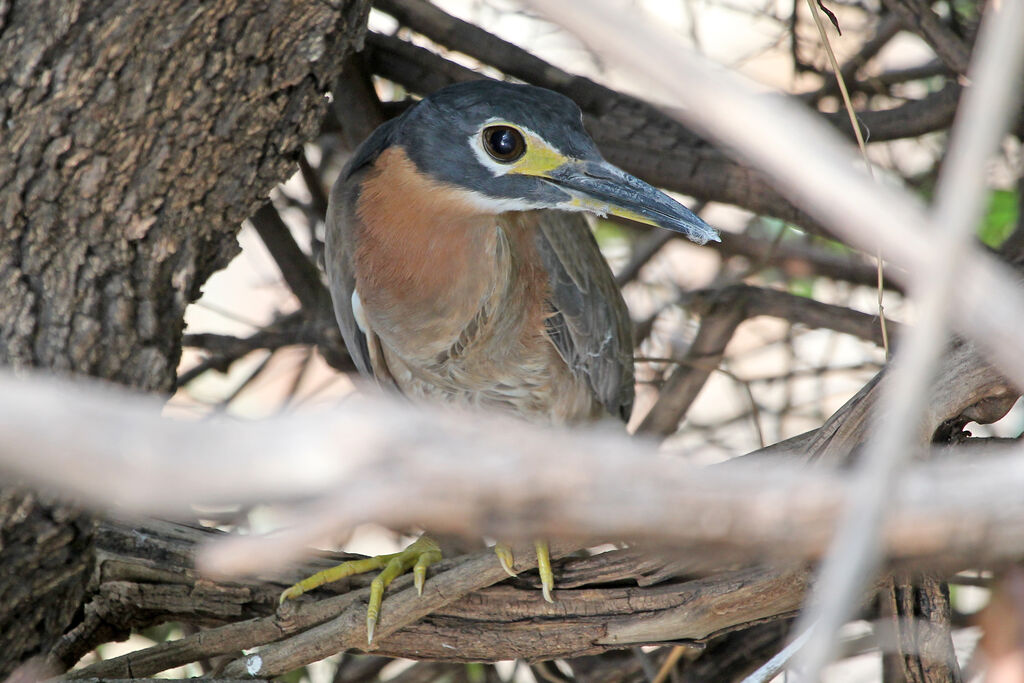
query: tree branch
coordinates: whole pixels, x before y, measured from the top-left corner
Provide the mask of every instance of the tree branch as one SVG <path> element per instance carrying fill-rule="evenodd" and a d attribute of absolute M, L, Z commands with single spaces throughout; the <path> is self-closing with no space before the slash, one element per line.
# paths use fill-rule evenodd
<path fill-rule="evenodd" d="M 179 387 L 184 386 L 203 373 L 212 369 L 225 373 L 234 362 L 253 351 L 264 349 L 272 351 L 291 345 L 317 345 L 325 358 L 334 368 L 344 372 L 355 372 L 355 367 L 345 348 L 336 322 L 333 317 L 328 318 L 320 317 L 309 319 L 309 311 L 302 309 L 284 316 L 247 337 L 207 333 L 187 334 L 183 336 L 182 346 L 198 348 L 208 351 L 211 355 L 179 375 L 176 383 Z"/>
<path fill-rule="evenodd" d="M 185 424 L 159 419 L 155 403 L 62 382 L 4 380 L 0 461 L 7 472 L 72 493 L 105 509 L 113 504 L 125 511 L 148 512 L 187 510 L 189 501 L 223 504 L 327 496 L 294 512 L 301 526 L 271 539 L 227 538 L 207 555 L 208 566 L 224 571 L 270 570 L 314 541 L 369 519 L 400 529 L 418 523 L 440 532 L 508 538 L 563 537 L 581 544 L 595 538 L 622 538 L 687 547 L 713 541 L 717 548 L 802 558 L 820 552 L 847 485 L 834 473 L 773 465 L 771 473 L 753 465 L 704 469 L 657 457 L 648 445 L 600 430 L 579 433 L 537 428 L 486 415 L 467 421 L 449 412 L 422 410 L 365 400 L 336 412 L 331 418 L 289 418 L 244 425 L 224 419 Z M 922 467 L 902 482 L 886 532 L 893 557 L 1012 557 L 1024 540 L 998 521 L 1020 514 L 1014 501 L 1024 462 L 1013 455 L 968 470 Z M 1005 407 L 1016 395 L 967 348 L 961 348 L 936 388 L 927 423 L 933 428 L 955 419 L 984 419 L 999 413 L 971 412 L 990 403 Z M 821 431 L 815 450 L 852 449 L 863 437 L 863 419 L 878 389 L 872 386 Z M 934 537 L 922 532 L 917 523 L 925 511 L 933 521 Z M 625 476 L 644 492 L 641 501 L 620 485 Z M 389 500 L 419 499 L 416 509 L 396 508 Z M 710 527 L 691 524 L 690 519 L 734 520 Z M 932 510 L 931 500 L 944 500 L 945 510 Z M 541 470 L 548 475 L 539 481 L 529 473 Z M 119 433 L 118 444 L 110 444 L 108 434 Z M 802 532 L 794 535 L 787 524 L 796 524 Z M 443 500 L 429 492 L 447 490 Z"/>
<path fill-rule="evenodd" d="M 741 284 L 716 289 L 692 292 L 683 297 L 682 302 L 690 311 L 701 315 L 701 324 L 697 335 L 680 364 L 669 376 L 661 389 L 658 400 L 637 428 L 637 433 L 665 436 L 673 433 L 712 373 L 719 366 L 726 347 L 740 324 L 754 316 L 769 315 L 814 328 L 827 328 L 881 344 L 881 332 L 877 317 L 842 307 L 823 303 L 783 292 Z M 890 335 L 898 334 L 899 326 L 890 322 Z"/>
<path fill-rule="evenodd" d="M 955 81 L 949 80 L 944 87 L 919 99 L 913 99 L 890 109 L 880 109 L 857 112 L 857 119 L 867 142 L 880 142 L 915 137 L 947 128 L 951 125 L 957 108 L 962 89 Z M 847 112 L 843 111 L 823 115 L 843 136 L 854 139 Z"/>
<path fill-rule="evenodd" d="M 861 46 L 860 50 L 842 65 L 841 72 L 844 81 L 849 84 L 855 84 L 857 73 L 888 44 L 899 32 L 902 28 L 900 20 L 890 14 L 881 18 L 876 26 L 874 35 Z M 802 97 L 805 101 L 816 105 L 822 98 L 839 94 L 838 78 L 832 77 L 824 79 L 824 84 L 817 90 Z"/>
<path fill-rule="evenodd" d="M 886 7 L 898 16 L 906 29 L 918 35 L 932 47 L 938 57 L 954 72 L 962 76 L 966 75 L 970 56 L 970 47 L 946 25 L 924 0 L 882 0 Z"/>
<path fill-rule="evenodd" d="M 744 233 L 721 233 L 722 242 L 715 247 L 727 255 L 740 255 L 764 265 L 780 267 L 788 276 L 819 276 L 871 287 L 877 286 L 877 271 L 875 265 L 866 261 L 864 257 L 855 252 L 841 254 L 809 244 L 784 241 L 774 245 L 770 240 L 753 237 Z M 898 279 L 893 276 L 891 267 L 887 265 L 885 270 L 884 287 L 893 291 L 904 292 Z"/>
<path fill-rule="evenodd" d="M 58 433 L 40 434 L 28 416 L 45 406 L 48 423 L 66 425 L 78 445 L 73 455 L 63 443 L 57 448 L 96 474 L 112 470 L 101 457 L 117 457 L 117 482 L 101 475 L 103 503 L 119 499 L 135 508 L 165 505 L 155 491 L 177 490 L 186 499 L 231 500 L 242 490 L 263 499 L 292 499 L 299 490 L 328 492 L 331 502 L 297 511 L 297 518 L 321 529 L 370 517 L 389 524 L 425 523 L 435 529 L 513 537 L 537 535 L 643 539 L 719 565 L 745 557 L 810 558 L 823 551 L 848 485 L 838 473 L 785 466 L 773 459 L 770 469 L 732 465 L 702 470 L 657 457 L 632 439 L 561 434 L 518 424 L 514 432 L 483 418 L 468 426 L 441 413 L 400 410 L 388 427 L 367 422 L 376 410 L 331 419 L 268 421 L 269 430 L 217 420 L 180 426 L 159 418 L 133 397 L 129 406 L 107 393 L 58 382 L 39 394 L 36 382 L 4 383 L 0 397 L 18 397 L 21 413 L 4 404 L 0 454 L 9 469 L 12 451 L 31 449 L 31 467 L 52 475 L 56 466 L 47 456 Z M 402 656 L 474 659 L 569 656 L 619 647 L 626 643 L 703 638 L 762 619 L 791 614 L 801 602 L 807 579 L 806 573 L 751 569 L 645 590 L 638 588 L 590 588 L 586 581 L 622 581 L 634 564 L 613 570 L 602 555 L 576 562 L 551 609 L 535 592 L 497 586 L 380 640 L 379 652 Z M 278 588 L 257 583 L 212 584 L 198 579 L 190 563 L 192 540 L 177 552 L 160 545 L 164 576 L 177 588 L 169 592 L 151 588 L 160 575 L 144 563 L 137 568 L 108 552 L 101 560 L 103 622 L 112 623 L 114 614 L 135 615 L 124 623 L 205 614 L 216 621 L 263 613 L 252 621 L 225 625 L 85 670 L 80 675 L 114 675 L 125 666 L 141 676 L 195 658 L 247 648 L 324 624 L 318 632 L 269 650 L 267 666 L 284 668 L 323 656 L 327 645 L 359 647 L 365 591 L 293 606 L 269 617 Z M 1024 482 L 1024 458 L 1015 451 L 968 467 L 925 465 L 914 467 L 902 481 L 884 537 L 893 559 L 953 569 L 1024 556 L 1024 511 L 1018 493 Z M 980 395 L 998 395 L 997 386 L 985 385 L 967 350 L 938 395 L 948 405 L 934 409 L 931 420 L 944 422 L 948 413 L 967 413 Z M 278 560 L 299 547 L 269 539 L 236 539 L 217 543 L 218 562 L 269 570 L 268 555 Z M 467 563 L 447 561 L 430 580 L 447 600 L 460 581 L 502 578 L 489 552 Z M 400 578 L 385 604 L 395 629 L 424 607 Z M 516 486 L 515 474 L 535 471 L 534 458 L 545 460 L 546 479 Z M 874 401 L 870 392 L 843 411 L 854 424 Z M 131 550 L 167 535 L 127 529 Z M 90 454 L 90 431 L 75 417 L 84 413 L 92 430 L 102 433 L 103 451 Z M 863 429 L 832 434 L 823 444 L 842 438 L 848 448 L 863 438 Z M 416 511 L 393 510 L 394 495 L 422 500 Z M 142 437 L 148 452 L 142 471 L 129 465 Z M 325 447 L 331 463 L 343 463 L 340 482 L 316 454 Z M 134 505 L 110 487 L 119 482 L 137 493 Z M 624 477 L 643 493 L 643 504 L 623 492 Z M 360 453 L 356 423 L 374 435 Z M 279 440 L 291 444 L 289 463 L 281 463 Z M 276 497 L 259 488 L 267 475 L 275 481 Z M 106 434 L 120 433 L 119 450 L 112 451 Z M 81 475 L 71 478 L 82 494 L 89 481 Z M 200 481 L 181 489 L 184 470 Z M 428 493 L 440 487 L 449 492 L 443 502 Z M 166 563 L 179 556 L 183 571 Z M 165 456 L 177 479 L 161 466 Z M 122 424 L 113 429 L 104 414 Z M 487 620 L 486 636 L 476 627 Z M 375 491 L 370 500 L 357 491 Z"/>
<path fill-rule="evenodd" d="M 291 232 L 272 203 L 266 201 L 251 218 L 252 224 L 273 258 L 289 288 L 299 301 L 301 305 L 315 316 L 333 310 L 329 293 L 323 282 L 316 266 L 297 244 Z"/>

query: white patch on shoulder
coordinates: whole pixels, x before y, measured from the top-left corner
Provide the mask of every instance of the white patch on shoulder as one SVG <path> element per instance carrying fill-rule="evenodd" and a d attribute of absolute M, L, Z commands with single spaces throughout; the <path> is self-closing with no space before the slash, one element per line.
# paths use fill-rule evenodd
<path fill-rule="evenodd" d="M 363 334 L 368 334 L 368 326 L 366 321 L 365 314 L 358 292 L 354 287 L 352 293 L 350 300 L 354 318 L 357 325 Z"/>

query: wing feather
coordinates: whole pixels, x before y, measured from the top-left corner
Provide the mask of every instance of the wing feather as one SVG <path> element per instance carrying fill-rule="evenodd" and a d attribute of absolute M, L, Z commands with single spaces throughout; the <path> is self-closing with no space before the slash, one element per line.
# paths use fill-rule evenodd
<path fill-rule="evenodd" d="M 360 181 L 370 165 L 391 143 L 395 127 L 399 124 L 400 119 L 393 119 L 377 128 L 359 147 L 332 187 L 326 221 L 325 244 L 325 265 L 336 317 L 345 343 L 356 366 L 362 374 L 384 380 L 374 361 L 374 357 L 382 362 L 382 353 L 371 353 L 371 347 L 379 347 L 379 342 L 371 330 L 361 329 L 352 306 L 353 296 L 356 292 L 352 250 L 354 229 L 357 221 L 356 208 L 359 196 Z"/>
<path fill-rule="evenodd" d="M 552 315 L 547 319 L 547 333 L 562 357 L 574 373 L 585 378 L 600 403 L 613 415 L 627 421 L 632 409 L 634 394 L 632 327 L 628 312 L 620 291 L 591 231 L 582 215 L 555 211 L 542 211 L 536 245 L 549 276 Z"/>

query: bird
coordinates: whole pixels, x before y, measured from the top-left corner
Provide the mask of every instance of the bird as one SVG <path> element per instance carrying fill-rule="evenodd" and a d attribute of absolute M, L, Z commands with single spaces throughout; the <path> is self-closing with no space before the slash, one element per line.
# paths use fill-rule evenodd
<path fill-rule="evenodd" d="M 377 128 L 356 150 L 331 189 L 326 225 L 324 265 L 338 324 L 351 357 L 361 373 L 412 399 L 502 411 L 536 423 L 567 425 L 607 418 L 627 421 L 633 408 L 634 384 L 632 329 L 626 305 L 582 212 L 617 216 L 681 233 L 698 244 L 719 240 L 717 231 L 672 197 L 605 161 L 584 126 L 581 110 L 570 98 L 539 86 L 477 79 L 444 87 Z M 346 575 L 383 569 L 371 585 L 366 634 L 371 645 L 386 586 L 399 575 L 413 569 L 417 590 L 422 592 L 427 567 L 442 558 L 438 544 L 426 534 L 401 552 L 345 563 L 301 581 L 282 593 L 281 602 Z M 546 542 L 535 542 L 544 598 L 550 601 L 554 581 Z M 501 542 L 494 547 L 501 565 L 514 576 L 512 550 Z"/>

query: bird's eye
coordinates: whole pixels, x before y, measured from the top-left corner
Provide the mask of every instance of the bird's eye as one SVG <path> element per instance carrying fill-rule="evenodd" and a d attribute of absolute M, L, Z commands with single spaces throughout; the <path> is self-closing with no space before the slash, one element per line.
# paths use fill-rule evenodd
<path fill-rule="evenodd" d="M 504 125 L 498 125 L 485 128 L 482 133 L 482 139 L 487 152 L 495 159 L 501 162 L 509 163 L 517 160 L 522 157 L 526 150 L 526 144 L 521 132 L 512 127 Z"/>

